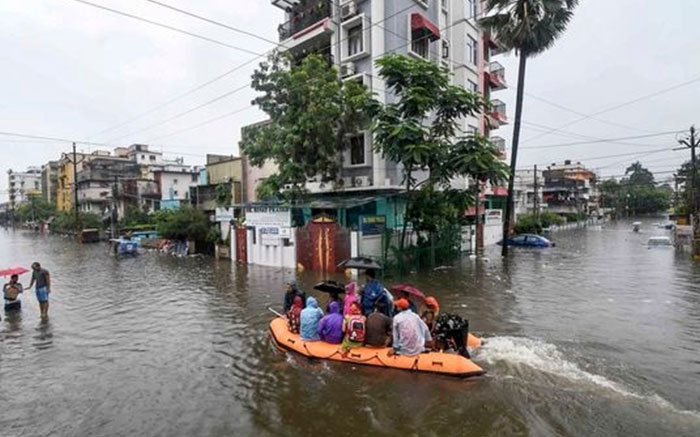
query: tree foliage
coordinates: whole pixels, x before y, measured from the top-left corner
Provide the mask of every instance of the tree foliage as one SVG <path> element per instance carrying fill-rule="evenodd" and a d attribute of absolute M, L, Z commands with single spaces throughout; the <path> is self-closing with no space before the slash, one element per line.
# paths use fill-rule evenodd
<path fill-rule="evenodd" d="M 63 232 L 75 232 L 84 229 L 105 229 L 105 221 L 98 215 L 93 213 L 79 212 L 78 217 L 72 212 L 59 212 L 54 218 L 49 227 L 54 231 Z"/>
<path fill-rule="evenodd" d="M 149 213 L 145 207 L 141 208 L 135 205 L 130 205 L 126 207 L 125 215 L 120 222 L 120 227 L 131 227 L 141 225 L 148 225 L 154 223 L 153 219 L 153 215 Z"/>
<path fill-rule="evenodd" d="M 515 233 L 532 233 L 539 234 L 546 228 L 548 228 L 553 225 L 560 225 L 564 223 L 565 219 L 557 214 L 547 211 L 543 211 L 538 214 L 524 214 L 519 216 L 515 228 Z"/>
<path fill-rule="evenodd" d="M 291 196 L 296 198 L 302 194 L 307 180 L 314 179 L 324 183 L 333 182 L 337 179 L 341 164 L 340 153 L 348 145 L 349 135 L 357 132 L 365 122 L 363 109 L 370 95 L 364 86 L 356 81 L 340 81 L 337 70 L 323 57 L 313 54 L 304 58 L 299 65 L 295 65 L 284 55 L 274 52 L 253 75 L 252 87 L 263 94 L 253 101 L 269 118 L 269 122 L 244 131 L 240 149 L 249 157 L 251 164 L 260 167 L 268 160 L 274 162 L 278 169 L 274 179 L 275 185 L 267 184 L 266 189 L 290 186 Z"/>
<path fill-rule="evenodd" d="M 652 172 L 642 166 L 640 162 L 635 162 L 626 169 L 625 175 L 619 182 L 613 179 L 603 181 L 599 186 L 601 197 L 601 206 L 608 208 L 614 208 L 618 214 L 627 213 L 631 215 L 645 214 L 659 212 L 668 209 L 672 191 L 668 185 L 662 186 L 657 186 Z"/>
<path fill-rule="evenodd" d="M 55 205 L 48 202 L 40 196 L 31 195 L 26 201 L 19 205 L 16 211 L 17 217 L 21 222 L 36 221 L 46 220 L 52 217 L 56 214 L 56 209 Z"/>
<path fill-rule="evenodd" d="M 170 239 L 183 240 L 207 241 L 207 237 L 210 227 L 210 223 L 208 218 L 204 212 L 195 208 L 189 206 L 185 206 L 174 210 L 161 211 L 154 217 L 156 221 L 157 231 L 162 237 Z"/>
<path fill-rule="evenodd" d="M 468 193 L 457 196 L 450 189 L 450 182 L 456 177 L 473 177 L 483 180 L 500 180 L 506 175 L 506 167 L 500 162 L 496 148 L 485 138 L 472 135 L 463 135 L 458 124 L 465 117 L 478 114 L 487 106 L 481 96 L 450 83 L 448 71 L 431 62 L 398 55 L 388 55 L 376 61 L 380 75 L 388 87 L 398 98 L 395 102 L 384 103 L 372 98 L 368 106 L 375 150 L 388 160 L 400 163 L 403 171 L 403 183 L 406 188 L 407 212 L 399 248 L 405 247 L 406 227 L 409 221 L 415 230 L 436 231 L 445 220 L 459 220 L 465 199 L 469 197 Z"/>
<path fill-rule="evenodd" d="M 555 42 L 564 31 L 573 16 L 573 11 L 579 0 L 486 0 L 485 8 L 488 14 L 479 21 L 482 28 L 496 33 L 498 41 L 506 50 L 514 50 L 520 54 L 529 57 L 539 54 L 552 47 Z"/>

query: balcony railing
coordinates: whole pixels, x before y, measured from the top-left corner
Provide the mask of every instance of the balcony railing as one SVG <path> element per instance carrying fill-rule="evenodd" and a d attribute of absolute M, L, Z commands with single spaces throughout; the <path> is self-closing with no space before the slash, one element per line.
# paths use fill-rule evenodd
<path fill-rule="evenodd" d="M 283 41 L 326 18 L 329 18 L 332 14 L 332 5 L 330 0 L 305 0 L 298 3 L 292 7 L 288 14 L 290 18 L 288 22 L 281 24 L 278 28 L 280 42 Z"/>
<path fill-rule="evenodd" d="M 490 62 L 487 76 L 488 84 L 492 90 L 501 90 L 507 88 L 505 77 L 505 69 L 500 63 L 496 62 Z"/>
<path fill-rule="evenodd" d="M 499 100 L 491 100 L 491 109 L 488 115 L 489 120 L 490 124 L 494 127 L 498 127 L 504 125 L 508 123 L 506 112 L 506 104 Z"/>

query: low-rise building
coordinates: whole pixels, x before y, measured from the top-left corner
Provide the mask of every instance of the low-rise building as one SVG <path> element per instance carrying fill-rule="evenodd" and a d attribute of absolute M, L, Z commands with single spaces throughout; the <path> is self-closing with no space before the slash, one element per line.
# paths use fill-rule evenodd
<path fill-rule="evenodd" d="M 547 205 L 543 201 L 543 188 L 544 182 L 543 171 L 538 170 L 536 174 L 534 169 L 522 169 L 515 172 L 514 185 L 514 213 L 516 218 L 521 215 L 535 212 L 535 207 L 541 210 L 545 209 Z M 537 187 L 534 186 L 537 181 Z"/>
<path fill-rule="evenodd" d="M 160 188 L 160 209 L 176 209 L 183 205 L 190 203 L 190 190 L 198 185 L 200 172 L 198 168 L 193 168 L 185 166 L 165 165 L 159 168 L 152 169 L 154 180 Z"/>
<path fill-rule="evenodd" d="M 37 167 L 28 167 L 26 171 L 22 172 L 13 171 L 12 169 L 8 170 L 8 193 L 10 210 L 13 210 L 21 203 L 28 200 L 29 196 L 41 195 L 41 170 Z"/>
<path fill-rule="evenodd" d="M 547 210 L 562 215 L 580 214 L 587 215 L 597 215 L 599 207 L 599 198 L 597 186 L 597 176 L 593 171 L 588 169 L 579 162 L 573 163 L 568 159 L 562 164 L 553 164 L 543 171 L 544 184 L 543 191 L 543 202 L 547 204 Z"/>
<path fill-rule="evenodd" d="M 192 204 L 205 211 L 213 211 L 220 206 L 224 206 L 228 207 L 232 205 L 241 204 L 243 199 L 242 180 L 243 171 L 241 158 L 227 155 L 216 155 L 208 154 L 206 166 L 206 183 L 195 186 L 190 189 L 190 196 Z M 227 194 L 230 199 L 222 203 L 222 194 Z"/>

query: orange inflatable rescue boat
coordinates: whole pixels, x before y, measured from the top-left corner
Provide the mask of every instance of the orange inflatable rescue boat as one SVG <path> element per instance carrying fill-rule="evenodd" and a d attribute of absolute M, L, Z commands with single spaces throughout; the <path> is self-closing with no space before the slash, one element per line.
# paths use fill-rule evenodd
<path fill-rule="evenodd" d="M 320 341 L 303 341 L 300 336 L 289 331 L 286 319 L 282 317 L 277 317 L 270 322 L 270 332 L 276 346 L 282 350 L 289 350 L 311 358 L 332 360 L 358 364 L 434 373 L 463 377 L 479 376 L 487 372 L 469 359 L 457 354 L 434 352 L 425 353 L 415 356 L 387 355 L 391 348 L 360 347 L 352 349 L 345 358 L 341 355 L 340 346 Z M 469 333 L 468 342 L 469 348 L 474 349 L 481 346 L 481 340 Z"/>

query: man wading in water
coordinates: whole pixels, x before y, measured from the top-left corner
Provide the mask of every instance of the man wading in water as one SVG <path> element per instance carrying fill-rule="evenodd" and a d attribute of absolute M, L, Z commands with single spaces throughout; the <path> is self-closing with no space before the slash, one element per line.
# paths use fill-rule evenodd
<path fill-rule="evenodd" d="M 32 263 L 32 276 L 30 284 L 28 288 L 29 290 L 36 282 L 36 287 L 35 291 L 37 299 L 39 303 L 41 314 L 41 318 L 44 319 L 48 318 L 49 296 L 51 289 L 50 273 L 37 262 Z"/>

